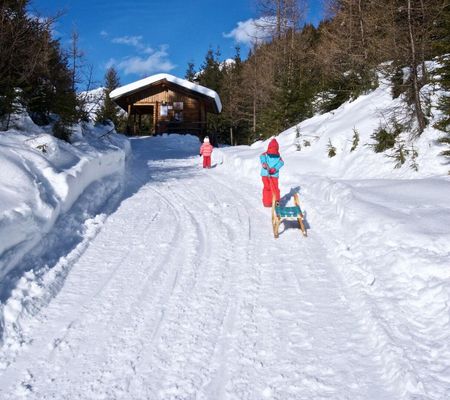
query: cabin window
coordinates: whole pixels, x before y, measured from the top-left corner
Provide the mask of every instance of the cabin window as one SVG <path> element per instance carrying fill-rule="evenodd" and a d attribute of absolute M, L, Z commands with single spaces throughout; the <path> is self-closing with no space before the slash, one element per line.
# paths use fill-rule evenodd
<path fill-rule="evenodd" d="M 174 102 L 173 105 L 174 110 L 177 111 L 182 111 L 183 109 L 183 102 Z"/>
<path fill-rule="evenodd" d="M 166 105 L 160 105 L 160 116 L 164 116 L 164 117 L 168 116 L 168 106 Z"/>

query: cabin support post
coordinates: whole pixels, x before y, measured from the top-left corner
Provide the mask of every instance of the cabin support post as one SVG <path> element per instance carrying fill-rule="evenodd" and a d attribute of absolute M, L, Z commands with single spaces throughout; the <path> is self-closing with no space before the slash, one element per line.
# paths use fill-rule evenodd
<path fill-rule="evenodd" d="M 153 133 L 156 134 L 157 132 L 157 113 L 158 103 L 156 102 L 153 107 Z"/>
<path fill-rule="evenodd" d="M 130 133 L 131 134 L 130 122 L 131 116 L 131 104 L 128 104 L 127 111 L 127 133 Z"/>
<path fill-rule="evenodd" d="M 202 101 L 200 105 L 200 123 L 201 121 L 200 127 L 202 136 L 206 135 L 206 114 L 205 105 L 203 101 Z"/>

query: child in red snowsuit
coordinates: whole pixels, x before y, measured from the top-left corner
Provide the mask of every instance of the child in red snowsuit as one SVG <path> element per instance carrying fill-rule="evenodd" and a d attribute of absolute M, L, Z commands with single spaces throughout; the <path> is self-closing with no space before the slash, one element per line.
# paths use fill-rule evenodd
<path fill-rule="evenodd" d="M 213 150 L 213 146 L 210 143 L 209 137 L 207 135 L 204 139 L 203 143 L 200 148 L 200 155 L 203 155 L 203 168 L 211 168 L 211 155 Z"/>
<path fill-rule="evenodd" d="M 279 169 L 285 164 L 279 153 L 279 145 L 276 139 L 272 139 L 269 143 L 267 150 L 268 151 L 260 155 L 261 169 L 261 175 L 264 187 L 263 188 L 263 205 L 266 207 L 271 207 L 273 194 L 275 194 L 276 201 L 280 201 L 280 193 L 278 185 Z"/>

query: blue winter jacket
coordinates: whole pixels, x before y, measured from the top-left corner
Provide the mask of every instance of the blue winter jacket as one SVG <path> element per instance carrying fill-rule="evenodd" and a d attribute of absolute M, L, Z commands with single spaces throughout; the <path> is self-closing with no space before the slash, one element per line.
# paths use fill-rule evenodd
<path fill-rule="evenodd" d="M 276 172 L 275 173 L 270 175 L 270 176 L 278 178 L 279 176 L 279 169 L 284 165 L 284 161 L 282 159 L 280 155 L 276 155 L 264 153 L 260 155 L 260 159 L 261 165 L 265 163 L 268 165 L 268 169 L 261 168 L 261 176 L 269 176 L 269 174 L 268 170 L 271 168 L 275 168 Z"/>

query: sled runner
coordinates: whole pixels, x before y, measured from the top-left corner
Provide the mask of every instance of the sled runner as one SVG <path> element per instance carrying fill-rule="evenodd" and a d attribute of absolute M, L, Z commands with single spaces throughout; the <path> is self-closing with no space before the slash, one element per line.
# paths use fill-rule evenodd
<path fill-rule="evenodd" d="M 274 237 L 277 238 L 279 237 L 279 227 L 283 219 L 284 220 L 297 220 L 300 229 L 306 238 L 307 234 L 303 220 L 304 220 L 303 214 L 300 206 L 298 194 L 294 192 L 294 207 L 281 207 L 276 200 L 275 195 L 273 195 L 272 206 L 272 222 Z"/>

